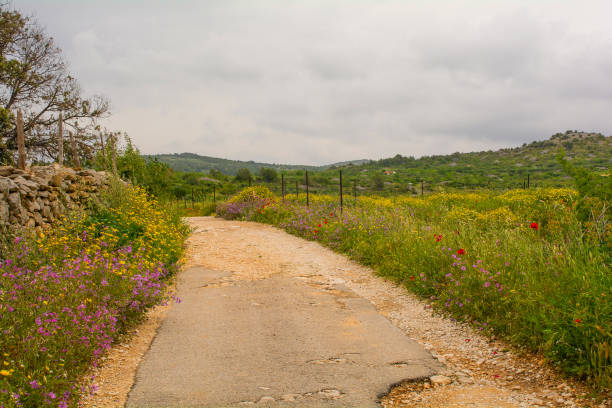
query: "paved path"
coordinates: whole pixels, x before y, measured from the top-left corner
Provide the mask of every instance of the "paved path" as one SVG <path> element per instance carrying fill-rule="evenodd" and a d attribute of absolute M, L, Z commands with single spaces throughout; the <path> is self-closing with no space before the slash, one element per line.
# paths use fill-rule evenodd
<path fill-rule="evenodd" d="M 194 232 L 188 242 L 187 264 L 178 281 L 177 290 L 182 303 L 173 306 L 138 369 L 134 386 L 129 395 L 127 407 L 228 407 L 253 405 L 281 407 L 376 407 L 380 396 L 387 393 L 392 385 L 407 379 L 433 375 L 441 367 L 436 360 L 376 311 L 372 304 L 348 288 L 336 272 L 355 266 L 350 261 L 314 243 L 301 240 L 269 227 L 250 223 L 229 222 L 207 217 L 190 219 Z"/>

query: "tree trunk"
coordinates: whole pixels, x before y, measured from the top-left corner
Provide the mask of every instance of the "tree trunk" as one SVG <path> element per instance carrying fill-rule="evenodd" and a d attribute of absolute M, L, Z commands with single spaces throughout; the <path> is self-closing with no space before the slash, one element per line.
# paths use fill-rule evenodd
<path fill-rule="evenodd" d="M 25 139 L 23 118 L 22 111 L 18 109 L 17 116 L 17 136 L 18 158 L 18 168 L 25 171 L 26 160 Z"/>
<path fill-rule="evenodd" d="M 58 132 L 57 136 L 58 140 L 58 164 L 63 167 L 63 115 L 61 111 L 59 115 L 58 128 Z"/>

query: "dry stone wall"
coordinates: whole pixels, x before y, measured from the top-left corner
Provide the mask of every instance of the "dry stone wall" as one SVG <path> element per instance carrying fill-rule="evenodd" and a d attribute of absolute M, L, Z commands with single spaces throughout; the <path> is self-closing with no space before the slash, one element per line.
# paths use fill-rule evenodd
<path fill-rule="evenodd" d="M 33 166 L 26 170 L 22 170 L 5 166 L 0 166 L 0 226 L 21 227 L 29 228 L 46 226 L 62 215 L 66 210 L 84 206 L 88 202 L 108 185 L 108 178 L 106 173 L 93 170 L 76 170 L 55 165 L 49 166 Z"/>

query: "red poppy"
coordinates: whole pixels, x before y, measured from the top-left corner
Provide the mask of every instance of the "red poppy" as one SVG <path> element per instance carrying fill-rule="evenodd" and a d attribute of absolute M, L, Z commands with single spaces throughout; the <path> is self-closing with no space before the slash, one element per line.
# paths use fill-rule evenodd
<path fill-rule="evenodd" d="M 440 242 L 443 236 L 441 235 L 437 235 L 436 238 L 436 242 Z"/>
<path fill-rule="evenodd" d="M 326 220 L 325 218 L 324 223 L 327 224 L 327 219 Z"/>
<path fill-rule="evenodd" d="M 318 224 L 318 227 L 321 228 L 323 226 L 320 224 Z"/>
<path fill-rule="evenodd" d="M 536 222 L 532 222 L 530 225 L 530 228 L 536 230 L 538 230 L 539 227 L 537 223 Z"/>
<path fill-rule="evenodd" d="M 412 282 L 413 280 L 414 282 L 415 278 L 414 276 L 410 276 L 409 278 Z"/>
<path fill-rule="evenodd" d="M 574 320 L 576 322 L 574 323 L 580 324 L 581 323 L 581 319 L 578 318 Z"/>
<path fill-rule="evenodd" d="M 314 230 L 315 235 L 318 231 L 316 230 Z"/>
<path fill-rule="evenodd" d="M 462 248 L 459 248 L 461 249 L 458 249 L 457 254 L 459 255 L 463 255 L 467 252 Z"/>

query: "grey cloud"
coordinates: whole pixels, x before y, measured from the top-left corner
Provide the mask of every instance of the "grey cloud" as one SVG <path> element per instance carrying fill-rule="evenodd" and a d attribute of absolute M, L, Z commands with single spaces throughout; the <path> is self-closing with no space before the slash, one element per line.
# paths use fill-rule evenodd
<path fill-rule="evenodd" d="M 575 128 L 610 133 L 612 126 L 612 83 L 608 80 L 612 67 L 612 29 L 606 17 L 612 10 L 608 1 L 589 1 L 590 8 L 578 3 L 548 0 L 503 2 L 477 1 L 399 1 L 349 0 L 296 2 L 274 1 L 131 1 L 21 0 L 15 6 L 37 14 L 57 40 L 87 92 L 107 94 L 113 101 L 113 114 L 106 126 L 127 131 L 145 152 L 194 152 L 221 157 L 311 164 L 359 158 L 379 158 L 399 154 L 426 155 L 504 147 L 547 137 L 558 131 Z"/>

